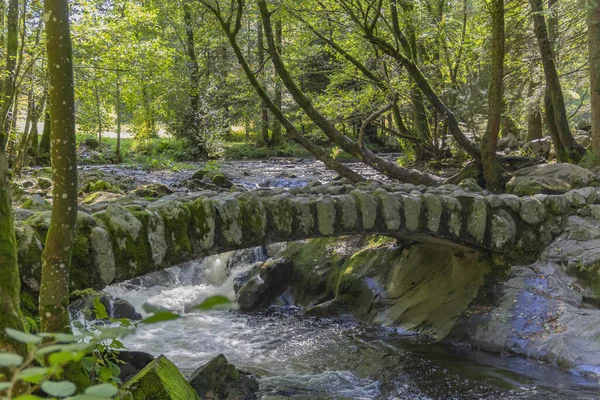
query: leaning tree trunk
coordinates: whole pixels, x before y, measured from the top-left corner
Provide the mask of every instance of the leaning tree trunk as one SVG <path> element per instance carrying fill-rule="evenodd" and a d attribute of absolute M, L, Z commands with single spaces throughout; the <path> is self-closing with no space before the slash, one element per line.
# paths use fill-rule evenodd
<path fill-rule="evenodd" d="M 590 78 L 591 105 L 592 123 L 592 147 L 594 155 L 600 155 L 600 2 L 596 0 L 589 0 L 587 17 L 588 31 L 589 62 Z"/>
<path fill-rule="evenodd" d="M 558 73 L 556 68 L 554 54 L 551 43 L 549 39 L 545 19 L 543 13 L 543 0 L 529 0 L 533 12 L 534 30 L 538 44 L 546 81 L 547 89 L 548 89 L 554 114 L 554 118 L 561 141 L 567 151 L 569 159 L 574 162 L 578 162 L 583 154 L 585 154 L 585 149 L 576 142 L 570 130 L 562 89 Z"/>
<path fill-rule="evenodd" d="M 488 95 L 488 118 L 486 130 L 483 136 L 481 146 L 483 172 L 487 187 L 490 191 L 497 192 L 503 188 L 501 168 L 496 155 L 496 151 L 501 122 L 502 113 L 503 83 L 504 56 L 505 52 L 504 45 L 504 0 L 493 0 L 492 7 L 492 35 L 490 83 Z"/>
<path fill-rule="evenodd" d="M 69 297 L 69 273 L 74 236 L 77 220 L 77 171 L 75 125 L 75 111 L 72 54 L 69 20 L 68 0 L 44 0 L 44 13 L 50 17 L 46 19 L 46 44 L 49 73 L 51 129 L 51 155 L 53 175 L 53 204 L 50 225 L 42 258 L 42 274 L 39 299 L 40 327 L 43 332 L 71 332 L 68 309 Z"/>
<path fill-rule="evenodd" d="M 312 121 L 322 130 L 329 139 L 345 151 L 381 173 L 393 179 L 414 184 L 436 185 L 439 181 L 436 177 L 419 171 L 406 169 L 387 161 L 376 155 L 365 147 L 360 145 L 338 131 L 328 119 L 316 109 L 310 100 L 301 90 L 288 70 L 276 48 L 271 21 L 270 14 L 265 0 L 258 0 L 264 31 L 267 42 L 267 48 L 273 64 L 278 75 L 295 101 Z"/>
<path fill-rule="evenodd" d="M 341 176 L 355 182 L 360 182 L 366 180 L 361 175 L 330 157 L 328 153 L 319 147 L 315 145 L 302 135 L 270 98 L 253 71 L 252 71 L 237 42 L 236 37 L 237 32 L 231 30 L 231 25 L 226 23 L 218 9 L 201 0 L 204 5 L 211 10 L 217 18 L 222 29 L 226 35 L 235 55 L 250 83 L 261 99 L 280 122 L 286 130 L 287 134 L 295 141 L 302 146 L 319 160 L 323 162 L 327 168 L 337 172 Z"/>

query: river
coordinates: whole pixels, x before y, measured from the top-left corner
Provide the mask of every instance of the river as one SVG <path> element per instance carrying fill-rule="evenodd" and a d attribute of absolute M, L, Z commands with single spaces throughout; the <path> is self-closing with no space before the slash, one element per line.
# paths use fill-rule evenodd
<path fill-rule="evenodd" d="M 239 368 L 259 376 L 259 398 L 266 399 L 569 399 L 600 399 L 600 387 L 598 380 L 549 366 L 533 360 L 462 350 L 439 344 L 425 344 L 416 336 L 396 329 L 368 327 L 349 319 L 320 319 L 303 317 L 300 309 L 290 305 L 270 308 L 266 313 L 244 314 L 237 311 L 218 311 L 187 313 L 181 319 L 139 327 L 134 335 L 123 340 L 128 349 L 167 355 L 186 375 L 221 352 Z M 218 255 L 109 287 L 105 290 L 114 296 L 126 299 L 140 311 L 145 302 L 185 313 L 186 305 L 195 304 L 210 296 L 221 293 L 233 299 L 235 280 L 255 263 L 266 260 L 276 250 L 257 248 Z"/>

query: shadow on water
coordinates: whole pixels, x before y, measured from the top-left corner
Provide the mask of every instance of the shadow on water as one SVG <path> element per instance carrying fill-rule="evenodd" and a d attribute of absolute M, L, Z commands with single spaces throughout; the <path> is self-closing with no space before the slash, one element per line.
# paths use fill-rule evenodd
<path fill-rule="evenodd" d="M 272 307 L 268 312 L 253 314 L 221 311 L 188 314 L 182 319 L 140 327 L 134 336 L 126 338 L 125 343 L 129 349 L 167 355 L 186 375 L 221 352 L 235 365 L 260 377 L 260 396 L 264 399 L 553 399 L 600 399 L 600 386 L 598 381 L 531 360 L 463 350 L 443 345 L 421 343 L 416 336 L 390 329 L 368 327 L 348 319 L 328 319 L 304 318 L 298 308 Z M 235 278 L 270 256 L 265 249 L 250 249 L 212 257 L 107 288 L 108 292 L 131 302 L 139 311 L 144 302 L 165 306 L 183 313 L 187 306 L 215 294 L 234 295 Z"/>

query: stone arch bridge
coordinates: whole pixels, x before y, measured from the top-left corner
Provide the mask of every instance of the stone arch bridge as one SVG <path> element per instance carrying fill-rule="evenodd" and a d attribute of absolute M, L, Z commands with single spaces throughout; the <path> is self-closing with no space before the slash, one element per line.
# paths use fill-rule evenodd
<path fill-rule="evenodd" d="M 465 246 L 522 261 L 532 260 L 561 231 L 565 217 L 576 212 L 599 212 L 600 190 L 595 188 L 576 189 L 562 195 L 539 195 L 524 197 L 506 194 L 472 193 L 453 185 L 430 188 L 405 184 L 362 183 L 357 185 L 341 180 L 322 185 L 309 185 L 300 189 L 263 189 L 222 193 L 207 191 L 192 193 L 177 193 L 152 201 L 129 196 L 112 203 L 96 204 L 92 210 L 82 208 L 79 214 L 72 261 L 72 289 L 80 289 L 90 287 L 99 288 L 206 255 L 279 242 L 331 236 L 378 234 L 410 241 L 431 241 L 454 246 Z M 16 223 L 23 289 L 38 292 L 43 242 L 49 226 L 50 211 L 44 211 Z"/>

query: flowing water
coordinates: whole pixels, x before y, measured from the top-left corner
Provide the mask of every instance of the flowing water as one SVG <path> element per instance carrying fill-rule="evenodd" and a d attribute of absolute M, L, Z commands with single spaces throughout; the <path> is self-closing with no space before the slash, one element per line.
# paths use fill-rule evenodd
<path fill-rule="evenodd" d="M 239 368 L 260 376 L 260 398 L 267 399 L 581 399 L 600 399 L 600 386 L 597 380 L 521 358 L 495 356 L 483 353 L 462 351 L 445 346 L 420 343 L 417 337 L 397 330 L 367 327 L 348 319 L 319 319 L 303 317 L 297 307 L 274 307 L 267 312 L 249 315 L 233 311 L 214 311 L 199 313 L 186 313 L 182 319 L 140 327 L 134 336 L 126 338 L 125 343 L 129 349 L 167 355 L 186 375 L 221 352 Z M 195 304 L 212 295 L 221 294 L 233 298 L 236 278 L 249 270 L 254 263 L 267 259 L 276 250 L 256 248 L 212 257 L 107 288 L 109 294 L 126 299 L 140 310 L 145 302 L 183 312 L 188 305 Z"/>

